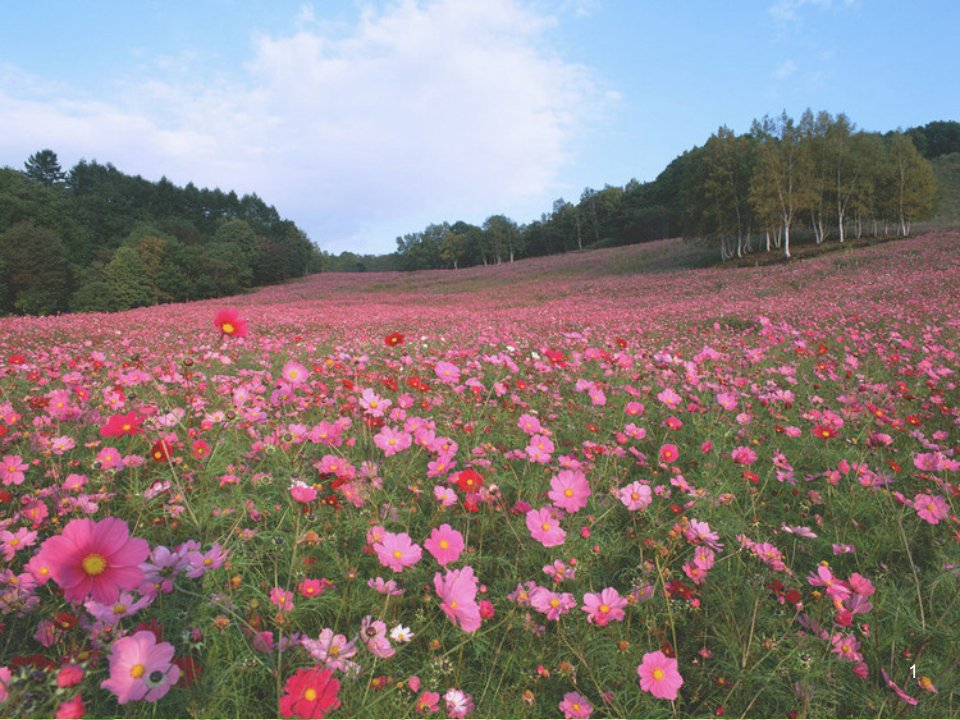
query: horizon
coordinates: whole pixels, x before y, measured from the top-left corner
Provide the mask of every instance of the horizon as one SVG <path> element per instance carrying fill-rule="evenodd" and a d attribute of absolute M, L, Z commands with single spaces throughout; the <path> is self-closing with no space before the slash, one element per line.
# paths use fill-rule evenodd
<path fill-rule="evenodd" d="M 937 56 L 960 17 L 960 5 L 942 1 L 909 8 L 886 2 L 802 0 L 660 7 L 593 0 L 546 2 L 512 0 L 375 3 L 243 3 L 221 0 L 189 8 L 153 2 L 128 6 L 102 1 L 75 7 L 65 1 L 2 9 L 0 72 L 0 164 L 19 169 L 32 153 L 50 147 L 67 170 L 82 159 L 112 164 L 126 174 L 260 196 L 328 252 L 391 253 L 397 238 L 432 223 L 465 221 L 477 224 L 499 212 L 525 224 L 549 212 L 557 197 L 576 202 L 584 188 L 652 181 L 673 158 L 702 143 L 722 124 L 742 134 L 755 118 L 785 112 L 797 118 L 806 108 L 846 114 L 859 129 L 882 132 L 960 118 L 960 101 L 949 91 L 960 63 Z M 850 38 L 920 37 L 926 41 L 895 59 L 881 47 L 865 54 Z M 731 39 L 720 54 L 711 48 L 718 37 Z M 676 53 L 682 31 L 684 53 Z"/>

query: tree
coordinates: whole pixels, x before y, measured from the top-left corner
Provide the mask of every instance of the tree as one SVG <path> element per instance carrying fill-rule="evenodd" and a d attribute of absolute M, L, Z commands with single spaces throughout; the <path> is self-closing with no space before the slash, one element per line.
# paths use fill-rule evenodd
<path fill-rule="evenodd" d="M 3 310 L 14 310 L 22 313 L 42 315 L 66 309 L 69 295 L 69 280 L 68 267 L 61 239 L 53 232 L 30 221 L 15 224 L 0 236 L 0 267 L 3 273 L 0 282 L 5 288 L 8 304 Z"/>
<path fill-rule="evenodd" d="M 104 269 L 107 285 L 110 290 L 112 310 L 122 310 L 149 305 L 155 302 L 155 293 L 147 277 L 147 272 L 137 248 L 130 246 L 120 246 Z"/>
<path fill-rule="evenodd" d="M 913 142 L 904 133 L 896 133 L 891 140 L 889 151 L 890 167 L 892 174 L 892 196 L 894 200 L 899 233 L 902 237 L 907 235 L 912 221 L 924 216 L 933 209 L 936 197 L 936 189 L 933 170 L 929 162 L 920 156 Z"/>
<path fill-rule="evenodd" d="M 515 257 L 521 249 L 522 238 L 516 223 L 502 214 L 488 217 L 483 226 L 484 233 L 487 237 L 492 254 L 498 264 L 502 261 L 504 257 L 508 257 L 510 262 L 514 261 Z"/>
<path fill-rule="evenodd" d="M 25 175 L 47 186 L 59 185 L 64 183 L 66 176 L 61 167 L 56 153 L 49 149 L 43 149 L 31 155 L 25 163 Z"/>
<path fill-rule="evenodd" d="M 755 121 L 752 132 L 759 142 L 757 169 L 751 181 L 750 195 L 752 204 L 760 217 L 770 217 L 771 210 L 775 210 L 783 231 L 784 256 L 790 258 L 790 229 L 799 211 L 809 206 L 810 168 L 809 155 L 803 151 L 801 135 L 793 120 L 783 112 L 776 122 L 766 117 L 761 121 Z"/>

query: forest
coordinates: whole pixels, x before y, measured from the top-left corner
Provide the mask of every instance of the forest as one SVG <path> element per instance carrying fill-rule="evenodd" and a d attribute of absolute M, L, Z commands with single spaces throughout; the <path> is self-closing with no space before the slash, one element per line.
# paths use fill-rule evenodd
<path fill-rule="evenodd" d="M 860 132 L 846 115 L 806 111 L 797 121 L 785 114 L 756 120 L 748 133 L 739 135 L 722 126 L 704 144 L 678 155 L 651 183 L 632 180 L 622 187 L 586 188 L 576 203 L 559 197 L 540 219 L 521 225 L 501 214 L 492 215 L 480 226 L 464 222 L 440 222 L 398 238 L 395 254 L 363 257 L 347 252 L 328 258 L 328 267 L 338 270 L 408 270 L 432 268 L 459 268 L 600 247 L 632 244 L 670 237 L 703 238 L 715 244 L 718 258 L 727 259 L 761 249 L 777 250 L 790 257 L 791 236 L 818 243 L 830 240 L 842 243 L 848 236 L 908 235 L 912 223 L 935 215 L 954 222 L 960 218 L 960 122 L 937 121 L 902 132 Z"/>
<path fill-rule="evenodd" d="M 739 257 L 758 250 L 779 251 L 789 258 L 791 242 L 842 242 L 849 237 L 909 234 L 912 223 L 934 216 L 947 222 L 960 222 L 960 123 L 946 120 L 887 134 L 859 131 L 846 115 L 807 111 L 797 121 L 784 114 L 754 121 L 749 132 L 739 135 L 722 126 L 702 144 L 677 156 L 653 181 L 585 189 L 575 203 L 560 197 L 539 219 L 522 225 L 502 214 L 492 214 L 480 226 L 463 221 L 439 222 L 396 239 L 396 251 L 383 255 L 333 254 L 320 250 L 302 230 L 256 195 L 177 186 L 165 178 L 155 182 L 121 172 L 112 165 L 83 160 L 64 172 L 54 151 L 44 148 L 29 157 L 21 170 L 0 167 L 0 314 L 47 314 L 70 311 L 114 311 L 155 304 L 227 296 L 315 272 L 457 268 L 679 236 L 704 239 L 715 245 L 718 260 Z"/>
<path fill-rule="evenodd" d="M 0 313 L 45 314 L 69 311 L 113 311 L 156 304 L 225 296 L 321 270 L 322 257 L 303 231 L 257 196 L 175 185 L 163 177 L 157 183 L 123 173 L 112 165 L 84 160 L 65 173 L 55 152 L 46 148 L 29 156 L 22 171 L 0 167 Z"/>

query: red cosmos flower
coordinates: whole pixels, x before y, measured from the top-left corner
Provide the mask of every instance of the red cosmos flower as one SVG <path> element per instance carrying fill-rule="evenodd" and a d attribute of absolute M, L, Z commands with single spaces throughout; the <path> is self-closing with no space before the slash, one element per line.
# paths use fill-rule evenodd
<path fill-rule="evenodd" d="M 457 479 L 457 483 L 460 490 L 464 492 L 475 492 L 483 486 L 483 477 L 473 469 L 469 468 L 459 472 Z"/>
<path fill-rule="evenodd" d="M 209 456 L 211 452 L 209 444 L 203 440 L 197 440 L 193 442 L 191 450 L 195 459 L 202 460 Z"/>
<path fill-rule="evenodd" d="M 280 699 L 279 708 L 281 716 L 285 718 L 325 718 L 327 713 L 338 708 L 341 703 L 337 695 L 340 687 L 339 681 L 333 677 L 332 671 L 315 666 L 311 669 L 301 668 L 287 680 L 284 686 L 285 693 Z"/>
<path fill-rule="evenodd" d="M 230 308 L 226 308 L 217 312 L 214 319 L 214 325 L 225 335 L 232 337 L 246 337 L 248 333 L 246 321 L 240 317 L 239 313 L 236 309 Z"/>
<path fill-rule="evenodd" d="M 390 347 L 395 347 L 404 343 L 404 337 L 400 332 L 394 332 L 389 334 L 385 338 L 385 344 Z"/>
<path fill-rule="evenodd" d="M 121 437 L 127 435 L 134 435 L 143 433 L 141 426 L 144 419 L 135 412 L 130 412 L 124 415 L 114 415 L 110 417 L 106 424 L 100 428 L 100 433 L 101 437 Z"/>
<path fill-rule="evenodd" d="M 834 431 L 830 428 L 826 426 L 818 426 L 820 425 L 814 427 L 813 431 L 812 431 L 815 436 L 824 439 L 829 439 L 835 436 Z"/>
<path fill-rule="evenodd" d="M 155 442 L 150 451 L 150 455 L 153 460 L 157 462 L 165 462 L 170 460 L 172 456 L 172 447 L 164 440 L 162 439 Z"/>

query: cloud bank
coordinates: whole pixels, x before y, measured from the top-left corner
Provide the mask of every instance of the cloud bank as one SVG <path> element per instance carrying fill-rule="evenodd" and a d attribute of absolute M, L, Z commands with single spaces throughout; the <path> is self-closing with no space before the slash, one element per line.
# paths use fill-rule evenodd
<path fill-rule="evenodd" d="M 392 250 L 395 235 L 420 229 L 429 221 L 482 218 L 488 214 L 547 207 L 576 135 L 608 102 L 588 68 L 559 57 L 545 39 L 555 20 L 513 0 L 443 0 L 427 3 L 410 0 L 377 10 L 365 10 L 349 29 L 320 24 L 309 6 L 298 14 L 294 33 L 253 37 L 245 65 L 228 74 L 203 65 L 201 53 L 153 59 L 152 71 L 133 75 L 121 68 L 103 84 L 111 93 L 97 98 L 57 85 L 57 78 L 33 78 L 13 67 L 0 68 L 0 158 L 16 166 L 38 148 L 54 148 L 66 167 L 82 158 L 111 162 L 124 172 L 258 194 L 304 228 L 318 245 L 336 251 L 384 252 Z"/>

